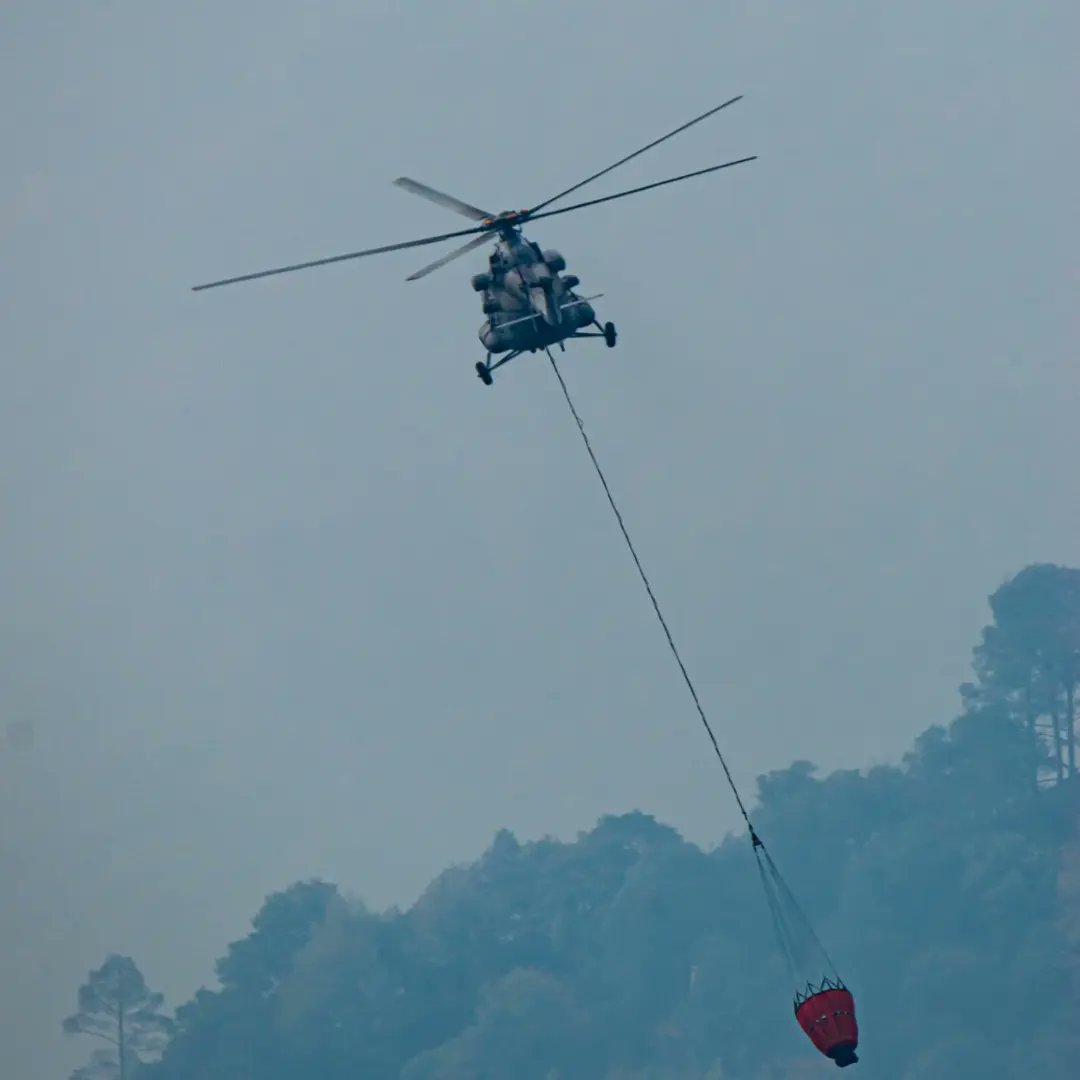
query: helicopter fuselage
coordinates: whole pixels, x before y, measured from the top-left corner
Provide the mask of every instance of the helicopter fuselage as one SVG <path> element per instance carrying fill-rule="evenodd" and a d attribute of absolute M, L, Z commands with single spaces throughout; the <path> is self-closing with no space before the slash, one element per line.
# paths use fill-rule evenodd
<path fill-rule="evenodd" d="M 543 250 L 536 244 L 525 239 L 519 230 L 511 227 L 500 230 L 494 251 L 489 259 L 489 272 L 473 277 L 473 289 L 482 293 L 484 310 L 488 317 L 478 331 L 479 340 L 490 354 L 543 349 L 572 336 L 596 321 L 595 311 L 589 302 L 573 291 L 579 280 L 575 275 L 561 275 L 566 265 L 560 253 L 554 250 Z"/>

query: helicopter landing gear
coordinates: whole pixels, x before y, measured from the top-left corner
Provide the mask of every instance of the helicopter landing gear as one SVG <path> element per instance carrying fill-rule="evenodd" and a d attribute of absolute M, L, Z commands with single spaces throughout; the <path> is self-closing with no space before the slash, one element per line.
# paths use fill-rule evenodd
<path fill-rule="evenodd" d="M 475 367 L 478 376 L 484 384 L 488 386 L 492 385 L 492 372 L 511 360 L 522 354 L 524 350 L 518 349 L 514 349 L 506 354 L 494 364 L 491 363 L 491 355 L 489 352 L 486 362 L 476 362 Z"/>
<path fill-rule="evenodd" d="M 580 334 L 575 336 L 582 336 L 603 337 L 608 348 L 614 348 L 617 338 L 617 333 L 615 325 L 609 321 L 602 325 L 597 320 L 592 323 L 600 332 L 599 334 Z"/>

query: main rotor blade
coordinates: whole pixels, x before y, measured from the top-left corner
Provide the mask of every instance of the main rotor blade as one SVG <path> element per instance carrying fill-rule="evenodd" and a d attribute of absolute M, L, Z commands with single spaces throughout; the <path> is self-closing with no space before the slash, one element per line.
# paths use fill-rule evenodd
<path fill-rule="evenodd" d="M 477 221 L 493 217 L 494 215 L 464 202 L 454 197 L 407 177 L 400 177 L 392 182 L 399 187 L 423 198 Z"/>
<path fill-rule="evenodd" d="M 703 175 L 743 163 L 756 160 L 755 155 L 696 171 L 621 192 L 561 208 L 540 213 L 533 216 L 532 221 L 569 212 L 578 209 L 614 200 L 691 178 Z"/>
<path fill-rule="evenodd" d="M 487 233 L 490 229 L 482 226 L 438 235 L 401 243 L 393 244 L 277 268 L 257 272 L 212 282 L 193 287 L 192 292 L 303 269 L 383 253 L 427 245 L 476 233 Z"/>
<path fill-rule="evenodd" d="M 455 259 L 490 241 L 488 233 L 483 233 L 407 277 L 405 281 L 414 281 L 440 268 Z"/>
<path fill-rule="evenodd" d="M 670 132 L 569 188 L 533 207 L 529 212 L 530 216 L 538 211 L 613 170 L 623 164 L 651 149 L 741 99 L 741 94 L 698 116 Z"/>

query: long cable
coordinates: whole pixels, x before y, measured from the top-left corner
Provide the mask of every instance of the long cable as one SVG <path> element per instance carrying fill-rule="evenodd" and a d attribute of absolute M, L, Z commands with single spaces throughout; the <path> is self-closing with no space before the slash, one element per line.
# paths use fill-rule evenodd
<path fill-rule="evenodd" d="M 794 914 L 839 981 L 835 966 L 754 828 L 691 679 L 683 662 L 615 500 L 554 357 L 549 348 L 545 349 L 570 411 L 577 425 L 583 441 L 672 652 L 750 834 L 757 865 L 777 936 L 786 962 L 793 977 L 799 964 L 796 954 L 795 933 L 790 925 L 785 906 Z"/>
<path fill-rule="evenodd" d="M 571 413 L 577 425 L 598 477 L 601 483 L 667 640 L 716 755 L 719 760 L 743 818 L 750 832 L 755 847 L 762 845 L 754 830 L 743 802 L 691 679 L 686 669 L 629 534 L 601 467 L 591 445 L 583 423 L 575 407 L 551 350 L 546 349 L 547 354 Z"/>

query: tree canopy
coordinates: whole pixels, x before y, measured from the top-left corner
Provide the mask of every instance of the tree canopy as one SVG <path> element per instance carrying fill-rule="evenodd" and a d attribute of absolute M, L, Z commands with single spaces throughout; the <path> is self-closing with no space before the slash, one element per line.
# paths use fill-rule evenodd
<path fill-rule="evenodd" d="M 372 911 L 324 881 L 300 882 L 267 898 L 247 937 L 230 945 L 217 969 L 219 988 L 201 990 L 176 1012 L 176 1034 L 161 1060 L 142 1069 L 139 1080 L 294 1080 L 392 1080 L 762 1080 L 819 1075 L 831 1064 L 817 1056 L 793 1020 L 790 987 L 745 835 L 733 836 L 706 852 L 643 811 L 605 817 L 573 840 L 520 841 L 502 829 L 474 864 L 447 869 L 408 910 Z M 759 777 L 753 819 L 856 996 L 862 1035 L 858 1076 L 895 1079 L 1073 1077 L 1080 1049 L 1080 787 L 1068 757 L 1075 726 L 1075 571 L 1031 567 L 993 595 L 993 619 L 975 652 L 976 682 L 963 689 L 963 712 L 950 723 L 927 728 L 900 764 L 824 774 L 804 760 Z"/>
<path fill-rule="evenodd" d="M 1054 783 L 1076 776 L 1077 769 L 1075 724 L 1080 676 L 1080 570 L 1048 564 L 1034 564 L 1003 584 L 989 599 L 995 622 L 983 630 L 982 640 L 973 653 L 977 684 L 966 684 L 961 690 L 970 707 L 998 709 L 1023 722 L 1034 739 L 1033 751 L 1039 773 Z"/>
<path fill-rule="evenodd" d="M 78 990 L 78 1010 L 62 1022 L 62 1030 L 69 1035 L 91 1035 L 111 1044 L 109 1049 L 95 1049 L 88 1064 L 77 1070 L 73 1080 L 127 1080 L 146 1058 L 160 1054 L 173 1030 L 173 1021 L 160 1011 L 164 1002 L 163 995 L 150 991 L 140 970 L 130 957 L 113 954 L 108 956 L 101 967 L 89 973 L 88 981 Z"/>

